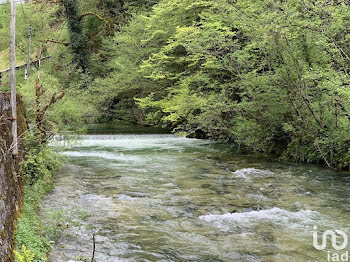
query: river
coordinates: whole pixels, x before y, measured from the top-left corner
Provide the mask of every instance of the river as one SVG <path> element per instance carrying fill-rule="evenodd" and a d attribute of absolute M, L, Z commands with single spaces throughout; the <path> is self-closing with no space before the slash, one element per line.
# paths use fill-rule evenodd
<path fill-rule="evenodd" d="M 62 152 L 69 160 L 61 171 L 54 178 L 55 188 L 43 203 L 42 211 L 43 215 L 59 210 L 69 220 L 62 235 L 56 242 L 50 256 L 51 262 L 70 261 L 90 261 L 92 253 L 92 235 L 95 234 L 96 243 L 95 258 L 97 262 L 128 261 L 316 261 L 327 261 L 327 250 L 334 251 L 331 245 L 321 252 L 313 247 L 312 227 L 317 226 L 320 234 L 325 230 L 342 230 L 349 234 L 348 225 L 350 214 L 350 175 L 315 166 L 288 163 L 248 153 L 239 153 L 235 146 L 204 140 L 181 138 L 168 134 L 108 135 L 84 135 L 82 142 Z"/>

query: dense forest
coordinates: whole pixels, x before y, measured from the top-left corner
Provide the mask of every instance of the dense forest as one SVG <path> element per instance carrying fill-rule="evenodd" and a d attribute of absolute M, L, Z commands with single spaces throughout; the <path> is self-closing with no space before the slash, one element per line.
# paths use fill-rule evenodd
<path fill-rule="evenodd" d="M 39 99 L 39 105 L 49 101 L 53 93 L 58 93 L 64 80 L 75 65 L 75 69 L 65 88 L 65 97 L 48 109 L 42 124 L 50 132 L 81 127 L 86 123 L 111 121 L 119 119 L 143 125 L 163 125 L 177 133 L 191 136 L 232 141 L 251 150 L 278 154 L 284 159 L 319 163 L 323 163 L 329 167 L 348 168 L 350 164 L 350 119 L 349 88 L 350 52 L 349 39 L 350 9 L 347 1 L 235 1 L 219 0 L 215 1 L 195 0 L 130 1 L 94 0 L 85 1 L 64 0 L 60 1 L 31 1 L 18 7 L 17 32 L 17 60 L 25 62 L 27 41 L 27 26 L 33 27 L 32 61 L 39 57 L 52 56 L 49 63 L 43 62 L 41 68 L 40 83 L 46 91 Z M 5 69 L 8 61 L 9 5 L 4 3 L 0 8 L 0 39 L 0 65 Z M 27 105 L 28 114 L 34 122 L 35 86 L 38 68 L 33 67 L 29 81 L 21 81 L 19 88 Z"/>
<path fill-rule="evenodd" d="M 49 229 L 44 229 L 37 214 L 44 195 L 53 188 L 51 178 L 55 171 L 62 163 L 62 158 L 53 152 L 50 146 L 50 139 L 61 132 L 84 133 L 89 125 L 100 123 L 126 123 L 147 127 L 162 127 L 180 136 L 216 140 L 242 148 L 247 152 L 258 152 L 285 160 L 318 164 L 333 169 L 350 170 L 350 2 L 345 0 L 99 0 L 30 0 L 17 2 L 16 39 L 16 64 L 21 67 L 16 71 L 17 91 L 22 95 L 29 131 L 25 139 L 26 159 L 21 166 L 25 181 L 25 203 L 16 238 L 18 261 L 46 261 L 46 254 L 53 244 L 48 240 L 58 236 L 62 220 Z M 0 5 L 0 91 L 8 92 L 10 88 L 8 72 L 10 28 L 10 2 L 4 1 Z M 28 45 L 30 68 L 26 78 L 24 69 L 28 57 Z"/>

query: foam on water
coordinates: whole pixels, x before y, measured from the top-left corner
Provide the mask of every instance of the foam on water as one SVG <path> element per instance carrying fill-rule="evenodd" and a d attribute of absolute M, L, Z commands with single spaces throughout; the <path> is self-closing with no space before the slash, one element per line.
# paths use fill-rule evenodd
<path fill-rule="evenodd" d="M 113 153 L 100 151 L 96 152 L 68 151 L 64 152 L 61 153 L 64 155 L 70 157 L 80 157 L 84 158 L 88 157 L 95 158 L 100 158 L 109 160 L 128 161 L 143 161 L 145 158 L 140 157 L 132 155 L 125 155 L 121 153 Z"/>
<path fill-rule="evenodd" d="M 117 154 L 105 152 L 100 152 L 102 151 L 96 152 L 88 152 L 70 151 L 65 151 L 67 152 L 62 152 L 62 154 L 71 157 L 92 157 L 103 158 L 111 160 L 114 160 L 120 158 L 125 156 L 122 154 Z"/>
<path fill-rule="evenodd" d="M 310 226 L 317 222 L 327 219 L 327 217 L 315 211 L 309 210 L 302 210 L 295 212 L 289 211 L 274 206 L 274 208 L 256 211 L 252 211 L 239 213 L 228 213 L 221 215 L 213 215 L 213 214 L 201 216 L 198 218 L 206 222 L 214 225 L 220 228 L 227 228 L 227 226 L 238 227 L 243 227 L 247 225 L 253 225 L 259 223 L 271 223 L 275 225 L 279 225 L 290 228 L 306 226 Z"/>
<path fill-rule="evenodd" d="M 249 177 L 258 175 L 259 176 L 268 176 L 273 175 L 273 172 L 268 170 L 262 170 L 254 168 L 243 168 L 245 169 L 240 169 L 233 172 L 231 173 L 234 174 L 236 177 L 241 178 L 249 178 Z"/>
<path fill-rule="evenodd" d="M 180 150 L 186 147 L 205 145 L 212 143 L 212 141 L 195 139 L 180 137 L 170 134 L 158 134 L 154 135 L 91 135 L 81 136 L 82 140 L 78 143 L 72 146 L 79 148 L 90 147 L 113 148 L 117 148 L 121 150 L 128 150 L 151 149 L 176 149 Z M 63 135 L 56 138 L 56 141 L 64 143 L 65 139 Z"/>
<path fill-rule="evenodd" d="M 118 135 L 84 135 L 80 137 L 86 141 L 87 140 L 122 140 L 149 139 L 163 139 L 161 140 L 168 139 L 178 139 L 179 137 L 173 134 L 145 134 L 141 135 L 125 134 L 126 135 L 122 134 Z"/>
<path fill-rule="evenodd" d="M 135 197 L 132 197 L 124 194 L 120 194 L 115 196 L 121 201 L 134 201 L 135 199 Z"/>

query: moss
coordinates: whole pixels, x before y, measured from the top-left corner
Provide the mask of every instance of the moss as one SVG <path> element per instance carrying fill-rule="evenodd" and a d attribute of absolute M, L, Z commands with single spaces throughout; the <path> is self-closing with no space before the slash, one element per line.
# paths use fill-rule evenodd
<path fill-rule="evenodd" d="M 0 260 L 5 262 L 14 260 L 13 255 L 13 250 L 15 246 L 14 232 L 15 232 L 17 221 L 23 206 L 23 185 L 22 176 L 13 174 L 19 174 L 20 168 L 20 163 L 23 159 L 23 134 L 27 131 L 27 126 L 22 104 L 21 97 L 17 95 L 18 132 L 19 140 L 19 150 L 20 154 L 16 157 L 13 157 L 11 153 L 12 136 L 11 134 L 12 122 L 8 120 L 11 116 L 10 99 L 10 93 L 0 93 L 0 116 L 1 114 L 0 151 L 0 198 L 5 204 L 0 215 L 2 223 L 0 226 L 2 229 L 1 233 L 2 245 L 0 245 Z"/>
<path fill-rule="evenodd" d="M 6 236 L 6 232 L 4 228 L 1 233 L 1 239 L 4 240 Z"/>

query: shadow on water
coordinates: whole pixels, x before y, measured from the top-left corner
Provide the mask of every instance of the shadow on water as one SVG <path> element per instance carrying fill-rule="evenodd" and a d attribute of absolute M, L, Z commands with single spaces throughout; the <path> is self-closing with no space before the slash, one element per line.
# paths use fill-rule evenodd
<path fill-rule="evenodd" d="M 114 121 L 113 123 L 101 124 L 93 124 L 88 126 L 87 129 L 88 134 L 131 134 L 129 133 L 136 134 L 166 134 L 170 133 L 169 129 L 165 128 L 157 127 L 149 127 L 137 125 L 131 123 L 127 123 L 122 121 Z"/>

